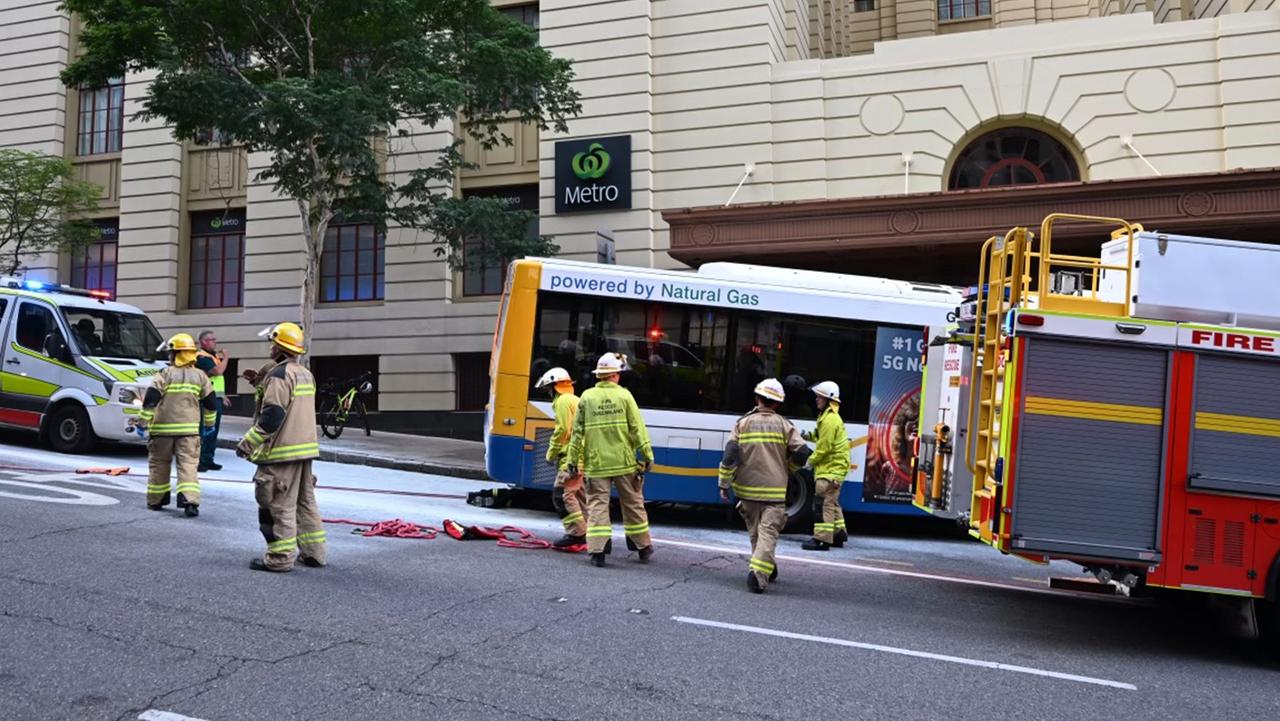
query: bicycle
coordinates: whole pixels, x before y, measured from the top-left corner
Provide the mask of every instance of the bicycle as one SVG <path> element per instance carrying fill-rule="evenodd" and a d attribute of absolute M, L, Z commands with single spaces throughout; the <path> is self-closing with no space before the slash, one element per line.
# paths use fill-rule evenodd
<path fill-rule="evenodd" d="M 319 425 L 325 437 L 338 440 L 349 421 L 353 412 L 357 413 L 363 426 L 366 436 L 371 436 L 366 407 L 360 396 L 370 394 L 374 388 L 370 380 L 371 373 L 366 373 L 337 385 L 331 382 L 321 386 L 322 399 L 319 414 Z M 347 389 L 340 393 L 338 389 L 343 387 Z"/>

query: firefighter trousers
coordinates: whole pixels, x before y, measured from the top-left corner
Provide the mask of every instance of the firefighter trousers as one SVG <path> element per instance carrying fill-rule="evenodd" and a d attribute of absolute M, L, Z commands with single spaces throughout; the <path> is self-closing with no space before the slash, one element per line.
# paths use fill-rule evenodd
<path fill-rule="evenodd" d="M 586 512 L 587 508 L 587 501 L 584 477 L 580 474 L 571 477 L 566 470 L 561 469 L 558 473 L 553 486 L 553 493 L 559 500 L 558 507 L 565 533 L 572 536 L 585 536 L 587 532 Z"/>
<path fill-rule="evenodd" d="M 254 477 L 255 497 L 259 507 L 259 526 L 267 545 L 263 560 L 267 567 L 274 570 L 282 570 L 291 568 L 299 554 L 323 565 L 326 561 L 326 535 L 316 503 L 314 491 L 316 480 L 311 471 L 312 461 L 300 461 L 260 465 Z"/>
<path fill-rule="evenodd" d="M 151 436 L 148 442 L 149 468 L 146 501 L 148 505 L 167 504 L 171 485 L 171 469 L 175 461 L 177 466 L 177 491 L 187 503 L 198 505 L 200 501 L 200 489 L 197 473 L 200 449 L 200 437 L 196 435 L 186 436 Z"/>
<path fill-rule="evenodd" d="M 739 500 L 738 509 L 749 531 L 752 547 L 752 554 L 749 564 L 750 571 L 754 573 L 761 588 L 767 587 L 770 577 L 776 570 L 775 554 L 777 541 L 788 520 L 784 504 L 744 500 Z"/>
<path fill-rule="evenodd" d="M 847 534 L 843 511 L 839 501 L 841 481 L 837 480 L 820 478 L 815 481 L 815 520 L 813 538 L 828 543 L 832 543 L 836 536 Z"/>
<path fill-rule="evenodd" d="M 587 514 L 587 537 L 589 553 L 601 553 L 612 536 L 612 528 L 610 514 L 610 503 L 611 489 L 616 488 L 618 493 L 625 535 L 640 550 L 652 545 L 643 495 L 643 474 L 634 473 L 620 476 L 600 478 L 589 478 L 586 482 Z"/>

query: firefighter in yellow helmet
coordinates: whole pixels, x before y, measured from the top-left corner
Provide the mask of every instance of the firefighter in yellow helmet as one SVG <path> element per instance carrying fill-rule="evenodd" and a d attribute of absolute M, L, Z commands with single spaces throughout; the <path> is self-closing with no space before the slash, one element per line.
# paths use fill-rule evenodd
<path fill-rule="evenodd" d="M 788 520 L 785 504 L 791 464 L 802 467 L 809 455 L 809 449 L 791 422 L 776 412 L 785 400 L 785 392 L 781 383 L 773 378 L 766 378 L 754 388 L 756 407 L 737 421 L 726 445 L 719 469 L 719 486 L 722 500 L 729 502 L 731 492 L 738 500 L 737 507 L 749 530 L 752 546 L 747 583 L 751 592 L 760 593 L 777 577 L 775 550 L 778 538 Z"/>
<path fill-rule="evenodd" d="M 831 546 L 842 547 L 848 536 L 839 497 L 841 485 L 850 468 L 850 452 L 846 429 L 839 412 L 840 387 L 832 381 L 825 381 L 812 387 L 819 413 L 815 433 L 804 435 L 805 440 L 815 442 L 815 448 L 810 460 L 815 480 L 814 516 L 815 520 L 813 538 L 801 545 L 805 551 L 827 551 Z"/>
<path fill-rule="evenodd" d="M 571 475 L 568 471 L 570 460 L 567 450 L 580 399 L 574 394 L 574 384 L 567 371 L 559 367 L 550 369 L 537 381 L 536 388 L 550 388 L 555 424 L 546 455 L 546 461 L 557 468 L 552 494 L 553 504 L 561 518 L 565 534 L 552 545 L 558 548 L 568 548 L 585 544 L 587 528 L 585 514 L 587 505 L 584 480 L 581 472 Z M 579 462 L 572 465 L 580 470 L 581 466 Z"/>
<path fill-rule="evenodd" d="M 268 337 L 271 344 L 269 354 L 275 364 L 264 372 L 257 382 L 260 392 L 257 399 L 253 424 L 237 447 L 236 454 L 258 465 L 254 478 L 255 498 L 259 507 L 259 525 L 267 545 L 265 555 L 251 560 L 251 569 L 275 572 L 290 572 L 300 555 L 303 565 L 320 568 L 326 564 L 326 536 L 315 498 L 316 479 L 312 474 L 312 461 L 320 455 L 316 431 L 315 382 L 311 372 L 297 360 L 305 351 L 303 331 L 296 323 L 283 322 L 264 330 L 260 335 Z"/>
<path fill-rule="evenodd" d="M 160 510 L 169 504 L 170 497 L 170 471 L 176 459 L 177 471 L 177 505 L 189 517 L 199 516 L 200 490 L 197 474 L 202 426 L 211 427 L 216 419 L 216 397 L 208 377 L 194 366 L 197 350 L 194 340 L 188 333 L 178 333 L 160 346 L 159 351 L 168 351 L 170 364 L 154 376 L 152 386 L 147 390 L 139 416 L 140 423 L 149 430 L 148 452 L 149 458 L 149 475 L 147 489 L 147 507 L 152 510 Z"/>
<path fill-rule="evenodd" d="M 568 472 L 575 476 L 578 470 L 577 459 L 583 459 L 581 470 L 586 478 L 587 502 L 587 540 L 591 563 L 599 567 L 605 566 L 605 556 L 611 552 L 612 529 L 610 515 L 611 488 L 617 488 L 628 549 L 637 551 L 640 562 L 649 563 L 653 550 L 643 495 L 643 474 L 652 468 L 654 456 L 645 424 L 632 394 L 617 383 L 626 365 L 626 356 L 606 352 L 598 361 L 594 374 L 599 379 L 595 386 L 584 391 L 580 399 L 567 452 L 569 460 Z"/>

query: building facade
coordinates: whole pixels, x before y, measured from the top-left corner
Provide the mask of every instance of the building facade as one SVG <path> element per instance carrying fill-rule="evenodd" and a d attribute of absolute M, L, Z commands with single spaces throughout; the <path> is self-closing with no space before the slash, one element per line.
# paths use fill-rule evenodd
<path fill-rule="evenodd" d="M 1173 229 L 1264 238 L 1280 209 L 1275 168 L 1280 166 L 1280 2 L 1268 0 L 547 0 L 540 3 L 494 0 L 506 13 L 539 28 L 543 46 L 574 61 L 584 111 L 561 137 L 511 123 L 512 146 L 465 149 L 475 168 L 461 174 L 455 192 L 500 197 L 516 207 L 539 210 L 539 232 L 555 236 L 563 257 L 595 261 L 611 250 L 620 264 L 675 268 L 723 258 L 961 283 L 971 273 L 977 245 L 1004 221 L 1035 222 L 1041 209 L 1066 207 L 1117 214 L 1139 212 Z M 149 78 L 131 75 L 102 88 L 65 89 L 57 75 L 76 51 L 76 24 L 52 1 L 0 7 L 0 144 L 72 158 L 79 176 L 102 185 L 102 241 L 77 256 L 33 259 L 29 275 L 107 289 L 147 311 L 162 332 L 215 330 L 241 368 L 256 367 L 265 352 L 257 331 L 271 321 L 295 318 L 303 267 L 295 206 L 252 178 L 264 160 L 234 148 L 180 144 L 162 123 L 134 120 Z M 370 225 L 335 226 L 327 241 L 310 356 L 319 376 L 335 378 L 374 372 L 379 416 L 401 429 L 478 434 L 478 414 L 487 398 L 487 363 L 504 269 L 478 266 L 457 274 L 436 256 L 430 239 L 396 227 L 381 235 Z M 451 127 L 417 128 L 387 145 L 388 173 L 422 167 L 459 131 Z"/>

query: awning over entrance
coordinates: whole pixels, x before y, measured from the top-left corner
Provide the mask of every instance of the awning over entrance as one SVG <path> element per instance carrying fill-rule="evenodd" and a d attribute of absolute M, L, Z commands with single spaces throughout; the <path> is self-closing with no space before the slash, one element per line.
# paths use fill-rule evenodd
<path fill-rule="evenodd" d="M 671 257 L 694 267 L 710 261 L 732 261 L 939 282 L 971 283 L 977 274 L 978 250 L 985 239 L 1019 225 L 1036 226 L 1049 213 L 1062 212 L 1119 217 L 1163 232 L 1280 243 L 1280 168 L 1201 175 L 1175 176 L 880 197 L 670 210 L 662 213 L 671 230 Z M 1065 224 L 1055 227 L 1055 251 L 1095 253 L 1103 239 L 1095 226 Z"/>

